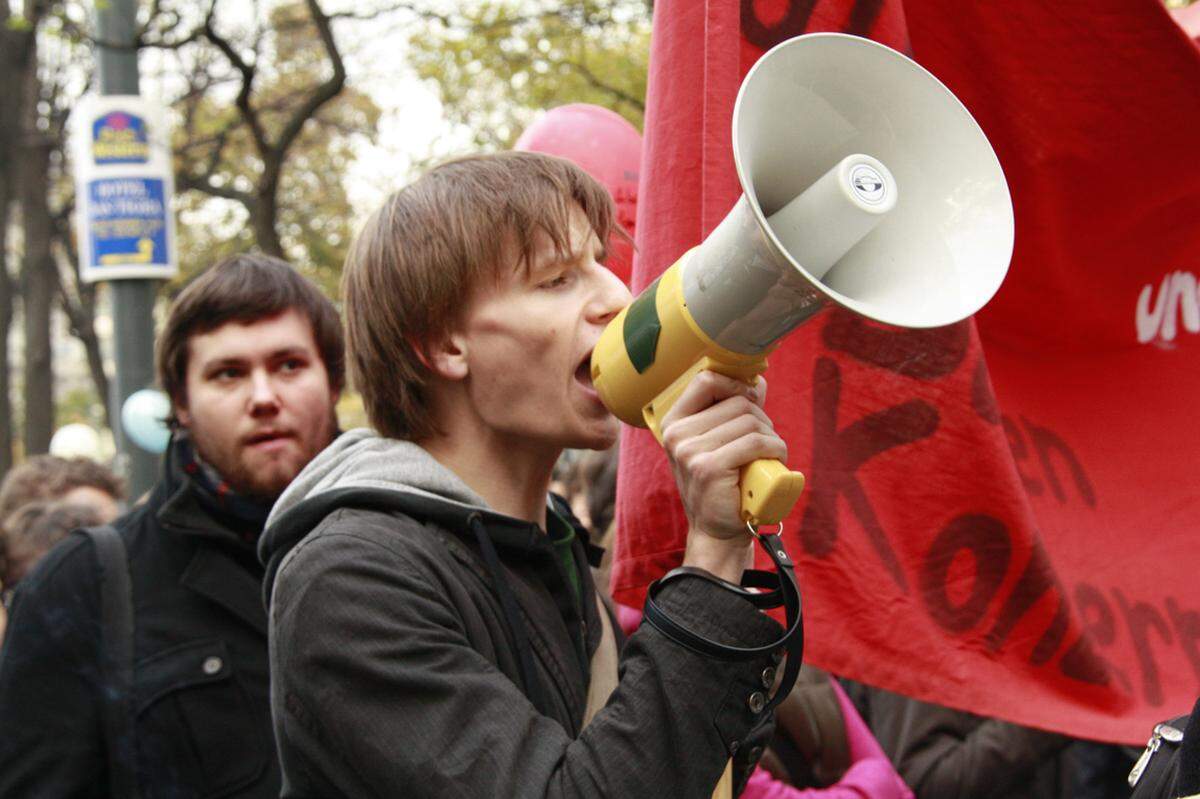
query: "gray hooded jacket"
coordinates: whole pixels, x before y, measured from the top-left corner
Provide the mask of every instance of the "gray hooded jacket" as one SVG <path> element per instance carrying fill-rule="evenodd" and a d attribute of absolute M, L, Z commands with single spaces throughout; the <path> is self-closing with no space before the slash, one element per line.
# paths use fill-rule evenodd
<path fill-rule="evenodd" d="M 620 653 L 619 683 L 605 706 L 584 729 L 590 659 L 599 645 L 601 628 L 582 540 L 574 544 L 583 601 L 571 589 L 545 533 L 535 525 L 494 512 L 458 478 L 415 445 L 360 430 L 345 433 L 306 467 L 276 504 L 260 544 L 269 607 L 272 710 L 287 797 L 708 797 L 730 756 L 735 758 L 735 784 L 743 783 L 773 725 L 760 711 L 764 681 L 774 675 L 772 658 L 737 662 L 712 661 L 672 642 L 647 624 L 632 635 Z M 657 600 L 671 616 L 701 635 L 740 647 L 762 646 L 779 637 L 780 627 L 736 594 L 699 578 L 684 578 L 664 587 Z"/>

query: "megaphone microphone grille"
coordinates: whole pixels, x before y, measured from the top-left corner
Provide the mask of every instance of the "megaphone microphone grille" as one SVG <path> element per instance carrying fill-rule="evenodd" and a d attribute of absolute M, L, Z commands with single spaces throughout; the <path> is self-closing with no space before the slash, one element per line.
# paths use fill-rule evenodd
<path fill-rule="evenodd" d="M 895 179 L 885 165 L 868 155 L 854 154 L 843 159 L 798 196 L 767 218 L 768 225 L 790 257 L 815 280 L 822 280 L 832 267 L 856 244 L 872 231 L 897 204 L 898 194 Z"/>

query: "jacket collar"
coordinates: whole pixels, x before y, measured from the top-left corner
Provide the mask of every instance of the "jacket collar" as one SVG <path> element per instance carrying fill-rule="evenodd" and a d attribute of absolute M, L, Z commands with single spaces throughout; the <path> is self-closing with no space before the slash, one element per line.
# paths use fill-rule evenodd
<path fill-rule="evenodd" d="M 261 525 L 224 511 L 187 466 L 191 458 L 191 447 L 178 436 L 173 439 L 165 457 L 163 478 L 155 489 L 159 502 L 155 517 L 165 532 L 196 542 L 191 558 L 180 577 L 180 584 L 224 608 L 265 637 L 268 625 L 265 609 L 260 600 L 260 578 L 253 552 L 254 542 L 261 532 Z"/>
<path fill-rule="evenodd" d="M 264 637 L 268 635 L 268 624 L 265 609 L 260 600 L 260 581 L 248 571 L 246 565 L 236 560 L 218 548 L 201 546 L 197 548 L 181 578 L 181 584 L 200 594 L 234 614 L 252 627 Z"/>
<path fill-rule="evenodd" d="M 158 521 L 163 527 L 179 534 L 217 540 L 225 544 L 252 550 L 261 533 L 270 506 L 262 507 L 258 513 L 250 503 L 243 500 L 238 507 L 220 500 L 207 482 L 194 456 L 190 442 L 185 435 L 175 434 L 164 458 L 164 477 L 156 491 L 161 491 L 161 503 L 156 515 Z"/>

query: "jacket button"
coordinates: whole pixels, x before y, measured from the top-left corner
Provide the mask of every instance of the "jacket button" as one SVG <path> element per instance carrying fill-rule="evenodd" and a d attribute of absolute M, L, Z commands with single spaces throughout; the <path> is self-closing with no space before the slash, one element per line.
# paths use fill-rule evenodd
<path fill-rule="evenodd" d="M 740 742 L 735 740 L 729 743 L 729 751 L 731 756 L 736 755 L 740 748 Z"/>
<path fill-rule="evenodd" d="M 216 656 L 210 656 L 204 660 L 202 667 L 203 672 L 209 676 L 214 675 L 221 671 L 223 666 L 223 662 L 221 658 Z"/>
<path fill-rule="evenodd" d="M 752 712 L 756 714 L 762 712 L 763 708 L 765 707 L 766 701 L 765 695 L 761 692 L 756 691 L 749 697 L 748 704 Z"/>
<path fill-rule="evenodd" d="M 766 667 L 761 676 L 762 684 L 765 689 L 770 689 L 774 684 L 776 677 L 776 669 L 772 667 Z"/>
<path fill-rule="evenodd" d="M 760 746 L 755 746 L 749 753 L 749 762 L 753 764 L 757 763 L 761 758 L 763 754 L 763 748 Z"/>

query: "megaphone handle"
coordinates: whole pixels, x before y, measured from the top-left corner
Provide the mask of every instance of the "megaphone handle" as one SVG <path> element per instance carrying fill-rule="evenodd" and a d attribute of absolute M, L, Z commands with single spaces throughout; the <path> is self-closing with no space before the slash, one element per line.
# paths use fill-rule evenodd
<path fill-rule="evenodd" d="M 741 514 L 744 520 L 755 526 L 777 524 L 792 510 L 804 487 L 804 476 L 799 472 L 789 470 L 779 459 L 759 459 L 742 467 L 740 476 Z M 643 409 L 643 418 L 658 441 L 662 443 L 661 420 L 675 403 L 696 374 L 704 370 L 716 372 L 753 385 L 768 365 L 765 358 L 746 364 L 728 364 L 706 355 L 698 360 Z"/>

